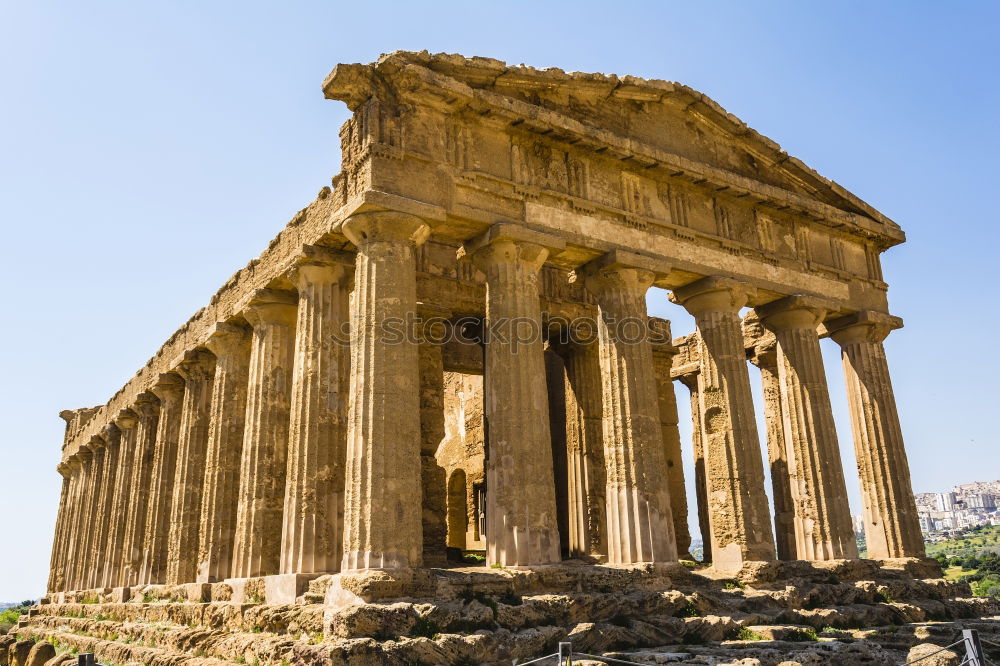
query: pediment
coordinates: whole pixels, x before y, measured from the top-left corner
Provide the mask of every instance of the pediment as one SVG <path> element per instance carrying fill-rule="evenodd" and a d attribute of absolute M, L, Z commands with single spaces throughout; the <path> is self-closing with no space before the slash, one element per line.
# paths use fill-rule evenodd
<path fill-rule="evenodd" d="M 444 103 L 471 105 L 478 114 L 510 112 L 534 132 L 602 152 L 608 150 L 641 168 L 663 166 L 696 182 L 717 178 L 723 189 L 737 184 L 789 193 L 797 199 L 807 199 L 863 219 L 868 232 L 884 237 L 885 247 L 903 241 L 903 233 L 894 222 L 851 193 L 784 152 L 777 143 L 756 132 L 709 97 L 683 84 L 632 77 L 506 65 L 498 60 L 421 52 L 397 52 L 383 56 L 373 65 L 339 65 L 323 85 L 327 96 L 345 101 L 354 108 L 381 90 L 390 95 L 426 95 Z"/>

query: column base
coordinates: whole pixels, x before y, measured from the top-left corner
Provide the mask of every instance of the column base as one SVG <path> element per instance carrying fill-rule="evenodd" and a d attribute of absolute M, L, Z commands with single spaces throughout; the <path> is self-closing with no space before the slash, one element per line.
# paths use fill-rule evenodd
<path fill-rule="evenodd" d="M 224 584 L 229 586 L 231 590 L 230 601 L 234 603 L 263 603 L 265 598 L 265 577 L 253 577 L 251 578 L 232 578 L 224 580 Z"/>
<path fill-rule="evenodd" d="M 187 601 L 194 602 L 206 602 L 211 601 L 211 584 L 201 583 L 188 583 L 180 586 L 183 590 Z"/>
<path fill-rule="evenodd" d="M 347 571 L 334 575 L 327 591 L 325 604 L 338 609 L 353 604 L 361 604 L 403 597 L 417 597 L 432 596 L 436 585 L 434 570 L 423 568 L 394 568 L 390 569 L 372 569 Z"/>
<path fill-rule="evenodd" d="M 264 602 L 268 604 L 295 604 L 298 598 L 307 591 L 309 582 L 325 574 L 321 572 L 315 573 L 295 573 L 264 576 Z"/>

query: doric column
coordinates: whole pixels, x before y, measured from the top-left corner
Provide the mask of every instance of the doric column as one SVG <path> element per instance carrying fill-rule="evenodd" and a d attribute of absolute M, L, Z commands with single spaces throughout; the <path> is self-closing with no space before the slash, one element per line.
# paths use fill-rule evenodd
<path fill-rule="evenodd" d="M 285 487 L 297 299 L 294 293 L 264 289 L 257 292 L 244 315 L 253 328 L 243 449 L 242 454 L 232 577 L 245 578 L 277 574 L 280 567 L 281 535 Z"/>
<path fill-rule="evenodd" d="M 899 318 L 873 312 L 862 312 L 827 323 L 827 328 L 834 340 L 841 346 L 864 509 L 865 527 L 868 556 L 874 559 L 925 556 L 925 551 L 911 485 L 909 469 L 883 342 L 890 331 L 903 325 Z"/>
<path fill-rule="evenodd" d="M 825 560 L 858 557 L 838 444 L 817 330 L 827 312 L 809 299 L 799 296 L 790 296 L 758 308 L 763 324 L 776 335 L 778 353 L 778 369 L 791 495 L 795 510 L 796 557 L 805 560 Z"/>
<path fill-rule="evenodd" d="M 68 540 L 69 515 L 70 511 L 68 506 L 71 482 L 70 466 L 63 461 L 56 467 L 61 477 L 61 488 L 53 543 L 50 560 L 50 573 L 47 585 L 47 593 L 60 592 L 64 590 L 65 564 L 65 547 Z"/>
<path fill-rule="evenodd" d="M 446 321 L 451 315 L 449 310 L 427 303 L 418 303 L 419 325 L 419 347 L 421 459 L 423 566 L 441 567 L 447 564 L 447 484 L 445 470 L 438 463 L 435 455 L 438 447 L 445 435 L 444 396 L 444 370 L 442 341 L 445 333 Z"/>
<path fill-rule="evenodd" d="M 121 409 L 113 421 L 119 432 L 118 443 L 117 466 L 112 483 L 113 487 L 106 526 L 107 532 L 107 542 L 104 573 L 102 587 L 108 588 L 124 586 L 124 544 L 125 530 L 129 507 L 135 493 L 130 484 L 135 460 L 137 418 L 133 410 Z"/>
<path fill-rule="evenodd" d="M 692 447 L 693 457 L 695 492 L 697 507 L 699 528 L 702 538 L 702 562 L 712 562 L 712 546 L 710 512 L 707 490 L 705 458 L 705 450 L 702 429 L 701 403 L 698 382 L 699 372 L 678 375 L 679 380 L 688 388 L 692 423 Z"/>
<path fill-rule="evenodd" d="M 205 346 L 217 357 L 212 388 L 212 397 L 199 537 L 197 582 L 206 583 L 220 582 L 231 577 L 239 487 L 241 456 L 243 449 L 250 353 L 250 336 L 248 328 L 240 324 L 220 322 L 216 324 Z"/>
<path fill-rule="evenodd" d="M 483 235 L 465 244 L 462 253 L 469 256 L 486 277 L 486 342 L 484 392 L 485 412 L 488 425 L 486 535 L 488 564 L 506 566 L 542 564 L 561 561 L 558 529 L 539 295 L 539 271 L 549 255 L 564 248 L 562 240 L 510 224 L 495 224 Z"/>
<path fill-rule="evenodd" d="M 595 296 L 598 307 L 598 335 L 603 395 L 603 438 L 605 458 L 608 562 L 613 564 L 676 561 L 677 553 L 668 483 L 668 473 L 661 426 L 652 351 L 649 338 L 645 296 L 657 273 L 665 271 L 648 258 L 614 250 L 578 270 L 588 291 Z"/>
<path fill-rule="evenodd" d="M 181 424 L 181 414 L 184 383 L 181 377 L 173 372 L 160 375 L 157 383 L 149 390 L 160 399 L 160 407 L 152 467 L 150 474 L 142 567 L 138 584 L 161 584 L 165 582 L 172 495 L 172 489 L 175 478 L 178 442 Z"/>
<path fill-rule="evenodd" d="M 727 570 L 739 569 L 746 561 L 767 561 L 775 559 L 775 551 L 767 500 L 764 489 L 764 477 L 748 371 L 738 313 L 753 292 L 749 286 L 727 278 L 707 277 L 675 290 L 670 297 L 696 317 L 701 368 L 699 374 L 699 396 L 706 469 L 706 481 L 712 537 L 712 554 L 714 567 Z"/>
<path fill-rule="evenodd" d="M 90 463 L 91 468 L 90 479 L 91 494 L 87 501 L 88 505 L 86 522 L 88 533 L 85 540 L 84 555 L 85 568 L 80 589 L 96 589 L 102 580 L 102 571 L 104 563 L 104 550 L 106 543 L 106 517 L 103 513 L 108 502 L 106 493 L 110 486 L 107 476 L 117 450 L 117 446 L 109 452 L 109 446 L 117 444 L 117 428 L 105 426 L 100 437 L 91 438 L 93 457 Z"/>
<path fill-rule="evenodd" d="M 679 558 L 688 560 L 692 558 L 690 551 L 691 538 L 688 522 L 688 508 L 679 429 L 679 419 L 672 374 L 673 359 L 678 350 L 673 346 L 669 321 L 651 317 L 650 324 L 652 333 L 653 370 L 657 388 L 658 408 L 661 432 L 667 468 L 667 486 L 670 498 L 676 544 Z"/>
<path fill-rule="evenodd" d="M 166 584 L 192 583 L 196 580 L 202 493 L 204 485 L 212 390 L 215 360 L 210 353 L 196 350 L 185 354 L 174 370 L 184 379 L 185 387 L 181 408 L 181 421 L 178 437 L 177 455 L 171 504 L 166 574 Z"/>
<path fill-rule="evenodd" d="M 102 428 L 102 435 L 105 442 L 104 457 L 101 479 L 101 494 L 95 516 L 95 524 L 101 526 L 93 547 L 94 565 L 93 587 L 108 588 L 109 575 L 116 567 L 111 558 L 113 546 L 111 528 L 115 518 L 115 507 L 114 502 L 116 479 L 119 469 L 119 460 L 121 433 L 116 424 L 112 423 Z"/>
<path fill-rule="evenodd" d="M 342 231 L 357 248 L 354 295 L 351 304 L 351 353 L 342 570 L 420 566 L 422 559 L 421 510 L 420 423 L 418 344 L 414 339 L 397 339 L 391 329 L 402 330 L 416 313 L 416 248 L 429 236 L 429 227 L 419 217 L 392 211 L 361 213 L 345 220 Z"/>
<path fill-rule="evenodd" d="M 70 539 L 67 545 L 64 591 L 73 591 L 81 589 L 80 584 L 80 573 L 85 564 L 82 560 L 82 552 L 87 529 L 85 524 L 88 489 L 89 463 L 92 458 L 92 453 L 87 445 L 82 445 L 77 452 L 67 459 L 73 479 L 71 490 L 72 511 L 71 516 Z"/>
<path fill-rule="evenodd" d="M 160 401 L 153 393 L 145 392 L 138 396 L 131 410 L 136 414 L 135 451 L 131 475 L 128 484 L 129 490 L 138 488 L 150 489 L 155 453 Z M 123 586 L 129 587 L 139 583 L 145 550 L 150 492 L 132 492 L 128 507 L 122 549 Z"/>
<path fill-rule="evenodd" d="M 349 361 L 349 348 L 343 339 L 344 327 L 348 317 L 349 283 L 353 270 L 353 255 L 328 252 L 323 256 L 320 248 L 312 248 L 312 252 L 297 269 L 298 304 L 291 399 L 291 409 L 280 570 L 283 574 L 334 572 L 339 570 L 342 556 L 344 469 L 346 438 L 346 378 Z"/>
<path fill-rule="evenodd" d="M 567 443 L 569 551 L 570 557 L 584 557 L 603 562 L 607 558 L 605 489 L 606 481 L 603 441 L 603 405 L 599 347 L 594 330 L 595 340 L 579 340 L 565 349 Z"/>
<path fill-rule="evenodd" d="M 750 362 L 759 368 L 761 379 L 769 465 L 771 478 L 777 555 L 780 560 L 797 560 L 795 530 L 795 506 L 792 500 L 787 451 L 785 440 L 780 383 L 779 379 L 777 343 L 773 333 L 765 329 L 756 313 L 752 311 L 744 317 L 743 324 L 744 336 Z"/>

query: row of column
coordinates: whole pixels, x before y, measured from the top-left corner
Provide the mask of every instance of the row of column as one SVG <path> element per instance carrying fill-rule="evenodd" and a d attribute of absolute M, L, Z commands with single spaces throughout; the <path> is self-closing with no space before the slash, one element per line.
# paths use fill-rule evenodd
<path fill-rule="evenodd" d="M 699 368 L 679 377 L 691 389 L 697 496 L 707 558 L 720 567 L 733 567 L 774 551 L 779 559 L 821 560 L 858 557 L 845 482 L 819 343 L 819 329 L 827 312 L 816 303 L 800 296 L 790 296 L 756 309 L 741 324 L 757 328 L 750 337 L 758 341 L 748 355 L 761 372 L 774 507 L 775 545 L 771 534 L 752 408 L 744 339 L 738 314 L 750 296 L 747 287 L 730 280 L 707 278 L 674 292 L 674 299 L 696 314 Z M 841 345 L 862 492 L 869 557 L 879 559 L 925 555 L 909 478 L 909 472 L 882 342 L 898 321 L 886 315 L 862 313 L 826 322 L 827 333 Z M 741 428 L 725 426 L 726 404 L 744 404 L 737 412 L 750 418 Z M 704 310 L 706 296 L 714 301 L 715 326 L 709 326 Z M 732 528 L 730 507 L 737 507 L 736 515 L 757 517 Z M 735 398 L 719 400 L 720 390 L 737 394 Z M 730 366 L 720 373 L 720 360 Z"/>
<path fill-rule="evenodd" d="M 137 403 L 67 461 L 53 560 L 52 590 L 213 581 L 276 574 L 419 566 L 423 563 L 422 455 L 420 347 L 391 333 L 416 311 L 416 249 L 431 232 L 422 219 L 399 212 L 371 212 L 350 217 L 341 228 L 358 252 L 350 256 L 310 247 L 295 272 L 297 293 L 260 289 L 244 314 L 249 326 L 220 322 L 203 348 L 185 354 Z M 600 385 L 602 471 L 582 459 L 569 464 L 586 496 L 604 495 L 603 522 L 572 515 L 573 549 L 592 549 L 596 539 L 610 563 L 676 561 L 679 526 L 670 503 L 680 501 L 679 441 L 664 432 L 676 431 L 676 414 L 663 401 L 663 351 L 656 353 L 646 337 L 625 340 L 617 323 L 646 320 L 645 294 L 664 267 L 631 253 L 611 252 L 575 271 L 599 307 L 596 364 L 570 364 L 566 372 L 583 399 L 578 427 L 595 435 L 598 419 L 584 394 Z M 713 561 L 724 567 L 775 557 L 738 312 L 751 290 L 729 279 L 706 278 L 671 295 L 696 317 L 702 363 L 696 389 Z M 485 348 L 485 411 L 489 426 L 487 477 L 488 563 L 509 566 L 550 563 L 560 559 L 542 335 L 487 336 Z M 836 449 L 815 329 L 823 315 L 813 306 L 789 299 L 766 309 L 764 321 L 776 331 L 788 464 L 800 471 L 790 476 L 800 556 L 816 559 L 857 556 L 843 536 L 846 500 Z M 846 325 L 833 335 L 845 345 L 856 431 L 873 484 L 881 488 L 867 514 L 896 554 L 911 547 L 902 494 L 906 465 L 881 344 Z M 513 225 L 498 223 L 459 251 L 486 275 L 486 331 L 503 322 L 541 330 L 539 270 L 550 255 L 563 249 L 562 240 Z M 353 338 L 349 347 L 334 340 L 348 316 Z"/>

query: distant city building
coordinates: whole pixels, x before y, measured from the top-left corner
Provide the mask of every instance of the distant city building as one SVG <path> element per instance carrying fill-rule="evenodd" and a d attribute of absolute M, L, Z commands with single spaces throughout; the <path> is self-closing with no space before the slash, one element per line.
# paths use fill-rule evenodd
<path fill-rule="evenodd" d="M 956 493 L 952 492 L 948 492 L 946 493 L 940 493 L 936 494 L 936 502 L 937 510 L 944 512 L 953 511 L 956 499 Z"/>
<path fill-rule="evenodd" d="M 1000 512 L 997 507 L 1000 502 L 1000 481 L 980 481 L 954 486 L 949 492 L 931 493 L 916 493 L 914 496 L 917 507 L 921 529 L 927 535 L 952 531 L 961 531 L 984 525 L 1000 525 Z M 942 538 L 941 533 L 928 538 Z"/>

